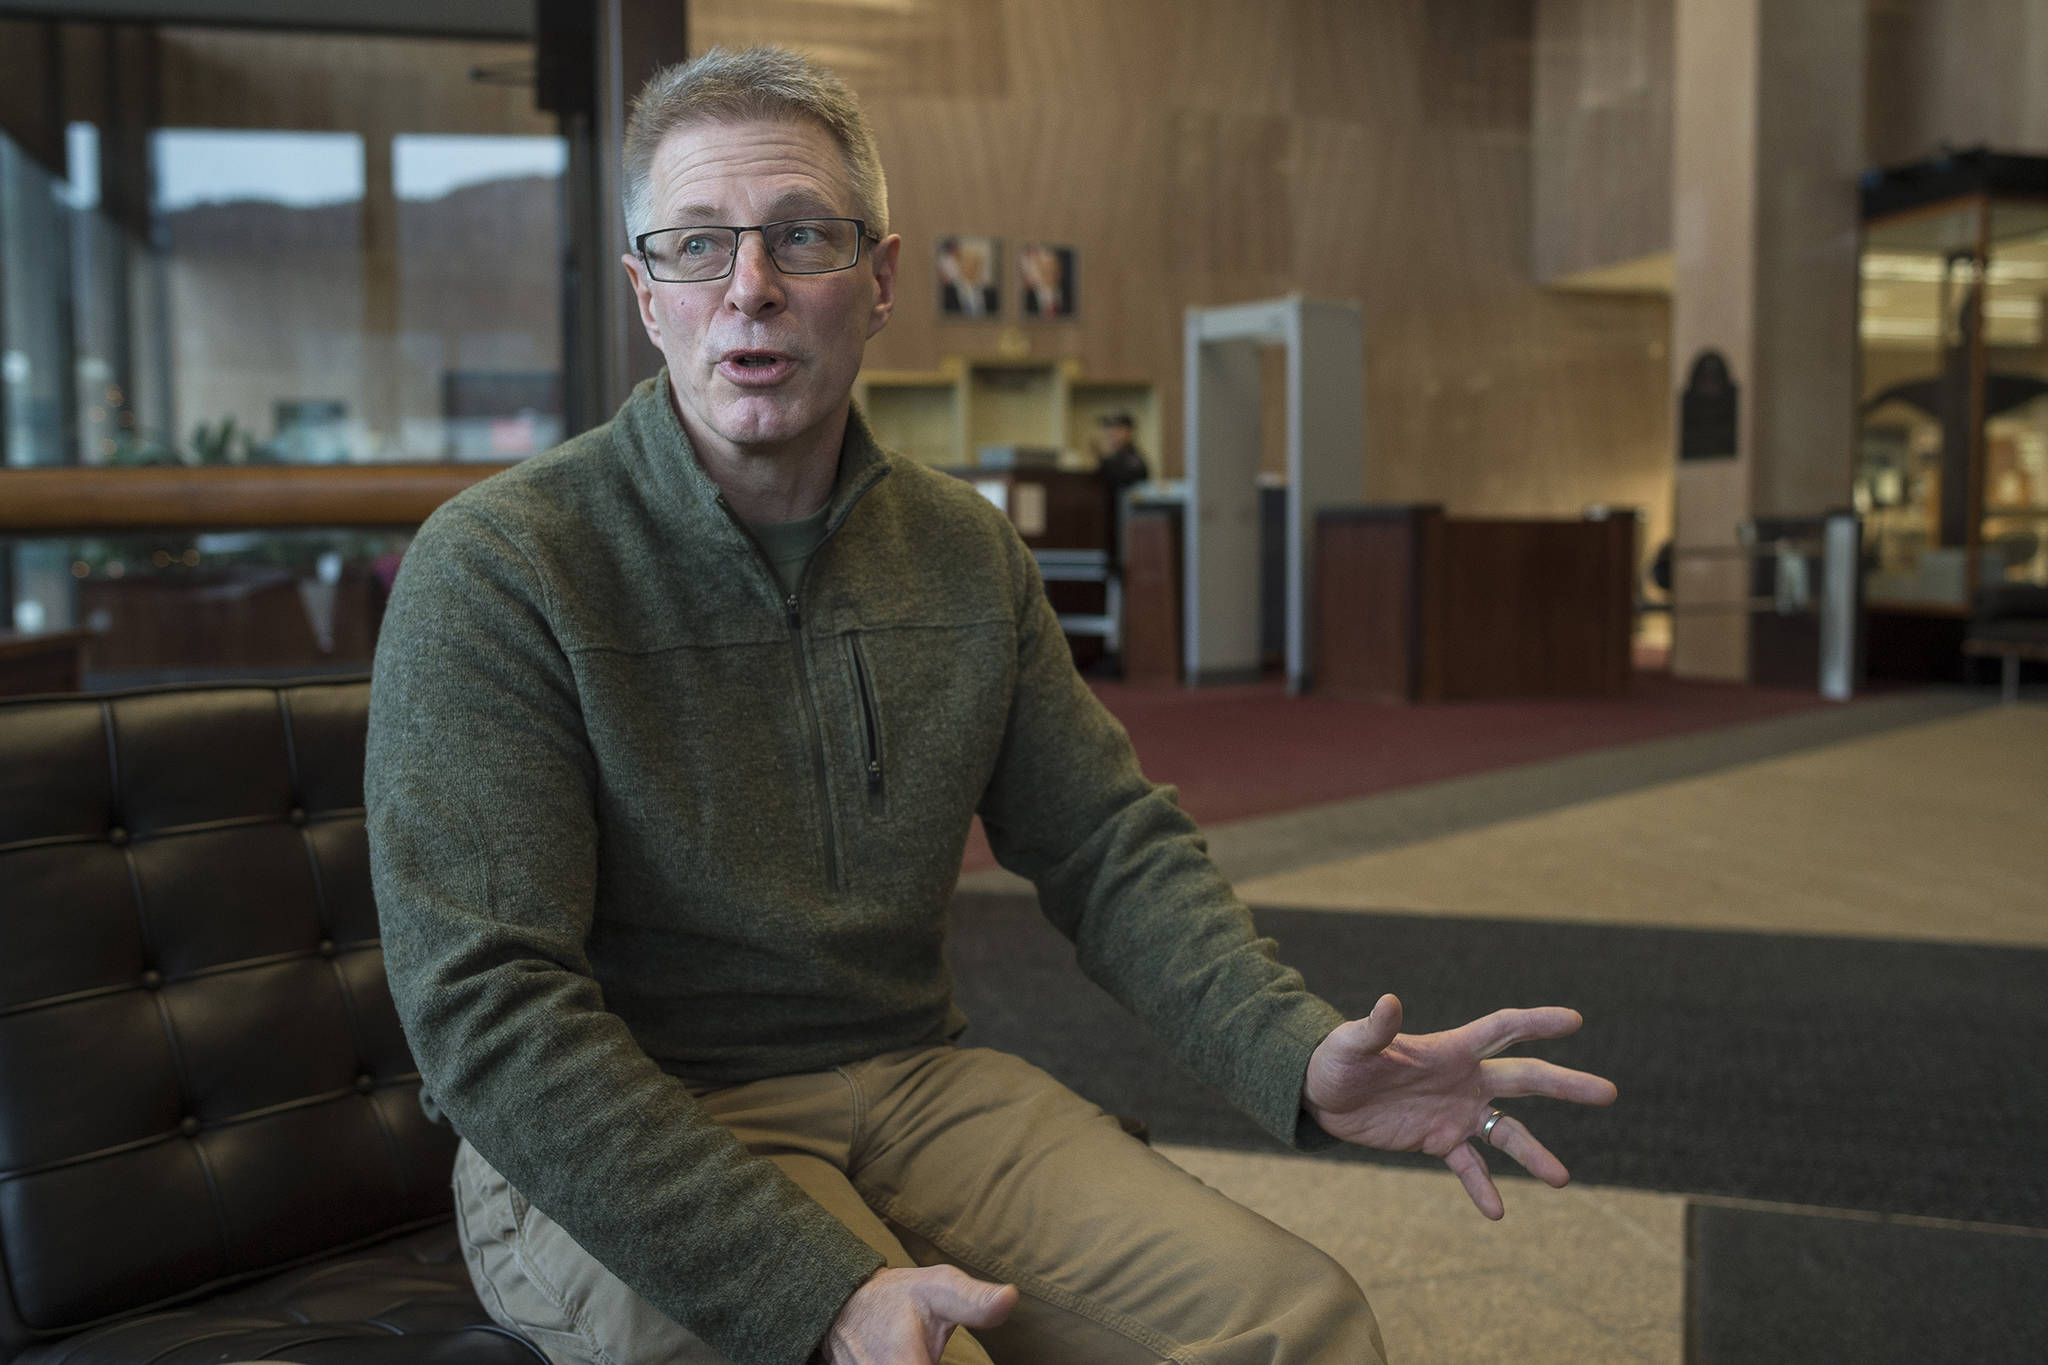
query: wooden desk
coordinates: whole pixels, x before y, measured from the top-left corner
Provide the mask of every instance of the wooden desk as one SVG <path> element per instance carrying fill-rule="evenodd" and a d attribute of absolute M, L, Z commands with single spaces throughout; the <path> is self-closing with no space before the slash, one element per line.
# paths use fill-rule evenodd
<path fill-rule="evenodd" d="M 1027 546 L 1033 549 L 1102 549 L 1108 544 L 1107 501 L 1102 481 L 1093 471 L 1077 471 L 1046 467 L 1026 467 L 1014 469 L 959 468 L 950 472 L 974 485 L 1006 511 Z"/>
<path fill-rule="evenodd" d="M 1316 691 L 1374 701 L 1399 702 L 1440 699 L 1443 692 L 1440 611 L 1443 516 L 1440 505 L 1332 508 L 1317 515 L 1314 550 L 1315 657 L 1311 682 Z"/>
<path fill-rule="evenodd" d="M 92 631 L 77 629 L 29 635 L 0 630 L 0 695 L 21 695 L 37 693 L 78 691 L 82 685 L 84 650 L 94 638 Z"/>
<path fill-rule="evenodd" d="M 1328 509 L 1318 515 L 1316 548 L 1317 690 L 1381 700 L 1467 700 L 1556 695 L 1617 695 L 1628 689 L 1634 610 L 1636 517 L 1625 513 L 1598 520 L 1453 519 L 1434 506 Z"/>
<path fill-rule="evenodd" d="M 1102 481 L 1094 472 L 1041 467 L 986 469 L 976 467 L 951 470 L 953 474 L 969 482 L 1005 511 L 1027 546 L 1034 550 L 1104 550 L 1108 542 L 1108 504 Z M 1061 614 L 1100 615 L 1106 611 L 1107 601 L 1103 582 L 1047 581 L 1047 595 Z M 1093 635 L 1072 635 L 1068 639 L 1077 665 L 1086 670 L 1103 655 L 1103 641 Z"/>
<path fill-rule="evenodd" d="M 104 621 L 106 632 L 95 652 L 95 666 L 104 670 L 144 672 L 188 667 L 197 662 L 220 670 L 316 668 L 346 661 L 367 665 L 374 652 L 378 613 L 370 568 L 350 564 L 337 584 L 331 648 L 322 649 L 302 596 L 299 578 L 288 570 L 247 568 L 204 578 L 177 578 L 132 574 L 118 580 L 93 579 L 78 585 L 77 609 L 82 617 Z"/>
<path fill-rule="evenodd" d="M 1124 570 L 1124 680 L 1139 686 L 1176 686 L 1180 684 L 1182 664 L 1181 623 L 1183 583 L 1182 542 L 1183 509 L 1178 503 L 1135 502 L 1126 526 L 1126 556 Z"/>

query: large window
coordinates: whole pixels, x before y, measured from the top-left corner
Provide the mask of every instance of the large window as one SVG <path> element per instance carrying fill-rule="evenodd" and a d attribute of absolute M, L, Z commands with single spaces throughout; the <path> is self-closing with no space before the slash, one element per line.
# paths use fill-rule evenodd
<path fill-rule="evenodd" d="M 1908 210 L 1867 225 L 1862 260 L 1862 402 L 1854 501 L 1865 517 L 1870 568 L 1865 587 L 1873 608 L 1964 615 L 1985 590 L 2009 584 L 2048 585 L 2048 250 L 2048 203 L 1971 194 L 1956 201 Z"/>
<path fill-rule="evenodd" d="M 37 45 L 38 98 L 0 102 L 0 431 L 9 468 L 328 465 L 510 461 L 539 452 L 565 436 L 564 180 L 568 152 L 553 117 L 535 109 L 530 44 L 143 25 L 12 23 L 7 36 Z M 97 681 L 365 662 L 370 635 L 350 613 L 372 612 L 402 544 L 386 532 L 193 528 L 191 533 L 0 539 L 0 592 L 15 630 L 94 629 Z M 222 602 L 276 603 L 232 613 Z"/>
<path fill-rule="evenodd" d="M 145 429 L 122 458 L 153 463 L 184 457 L 210 462 L 287 460 L 324 463 L 392 457 L 390 444 L 374 425 L 371 397 L 379 388 L 377 331 L 370 316 L 365 223 L 365 143 L 360 133 L 165 127 L 150 139 L 156 171 L 152 213 L 170 331 L 170 415 L 166 427 Z"/>
<path fill-rule="evenodd" d="M 0 133 L 0 384 L 4 384 L 6 463 L 20 467 L 71 462 L 73 335 L 69 185 L 12 139 Z"/>

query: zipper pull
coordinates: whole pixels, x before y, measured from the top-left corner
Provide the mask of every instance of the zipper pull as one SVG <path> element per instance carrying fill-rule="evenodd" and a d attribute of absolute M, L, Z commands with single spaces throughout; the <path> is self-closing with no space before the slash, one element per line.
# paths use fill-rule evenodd
<path fill-rule="evenodd" d="M 883 782 L 883 770 L 879 759 L 872 759 L 868 764 L 867 770 L 868 784 L 871 791 L 879 791 Z"/>
<path fill-rule="evenodd" d="M 785 602 L 787 621 L 791 628 L 798 628 L 801 623 L 799 600 L 796 594 L 792 593 L 786 597 Z"/>

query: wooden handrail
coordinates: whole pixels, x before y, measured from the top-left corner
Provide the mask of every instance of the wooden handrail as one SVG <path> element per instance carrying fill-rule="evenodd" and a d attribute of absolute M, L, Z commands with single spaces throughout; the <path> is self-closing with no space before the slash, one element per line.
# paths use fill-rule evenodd
<path fill-rule="evenodd" d="M 0 534 L 49 535 L 187 529 L 414 526 L 455 493 L 510 466 L 497 463 L 444 463 L 440 464 L 282 465 L 178 467 L 17 469 L 0 471 Z"/>

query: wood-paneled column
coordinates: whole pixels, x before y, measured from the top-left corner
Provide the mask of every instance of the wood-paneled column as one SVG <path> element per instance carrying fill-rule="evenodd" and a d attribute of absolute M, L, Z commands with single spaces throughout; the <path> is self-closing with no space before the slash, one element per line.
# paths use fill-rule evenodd
<path fill-rule="evenodd" d="M 1816 513 L 1847 504 L 1850 490 L 1856 353 L 1857 176 L 1861 163 L 1866 6 L 1859 0 L 1676 0 L 1673 165 L 1674 283 L 1671 356 L 1674 393 L 1683 391 L 1697 356 L 1710 349 L 1723 355 L 1739 394 L 1732 455 L 1679 460 L 1676 479 L 1673 673 L 1729 681 L 1749 678 L 1748 563 L 1738 542 L 1739 527 L 1751 517 Z"/>
<path fill-rule="evenodd" d="M 630 249 L 621 212 L 621 145 L 632 100 L 658 67 L 687 59 L 687 4 L 679 0 L 595 0 L 597 178 L 598 239 L 604 245 L 592 271 L 599 310 L 600 385 L 605 405 L 593 418 L 606 421 L 639 380 L 652 374 L 663 364 L 661 355 L 647 340 L 618 258 Z"/>

